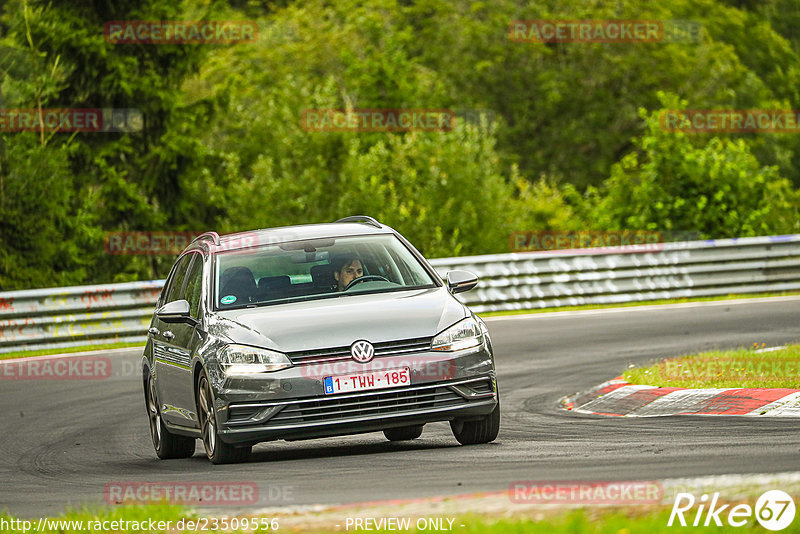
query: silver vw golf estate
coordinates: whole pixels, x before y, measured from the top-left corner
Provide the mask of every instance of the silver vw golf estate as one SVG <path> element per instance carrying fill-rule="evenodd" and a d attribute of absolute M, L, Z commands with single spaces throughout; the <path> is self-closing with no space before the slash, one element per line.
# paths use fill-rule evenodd
<path fill-rule="evenodd" d="M 166 281 L 151 322 L 142 361 L 145 400 L 153 445 L 159 459 L 192 457 L 198 437 L 212 463 L 244 461 L 256 443 L 279 439 L 296 440 L 380 431 L 391 441 L 419 438 L 425 423 L 448 420 L 456 440 L 462 444 L 493 442 L 499 431 L 500 410 L 491 340 L 484 322 L 452 295 L 475 288 L 478 277 L 466 271 L 449 271 L 443 280 L 419 252 L 396 231 L 367 216 L 353 216 L 331 223 L 275 228 L 222 236 L 212 232 L 197 237 L 178 258 Z"/>

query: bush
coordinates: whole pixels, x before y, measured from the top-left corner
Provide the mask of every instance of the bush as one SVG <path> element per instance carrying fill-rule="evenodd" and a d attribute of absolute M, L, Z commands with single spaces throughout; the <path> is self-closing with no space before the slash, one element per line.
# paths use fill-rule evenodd
<path fill-rule="evenodd" d="M 602 228 L 611 229 L 619 228 L 668 231 L 698 231 L 703 238 L 739 237 L 790 233 L 798 231 L 798 194 L 787 180 L 781 177 L 775 166 L 762 166 L 742 139 L 733 140 L 712 136 L 698 148 L 685 133 L 669 133 L 662 130 L 659 123 L 660 110 L 650 113 L 640 109 L 640 115 L 647 121 L 647 134 L 634 142 L 638 150 L 628 154 L 612 167 L 611 175 L 600 191 L 590 191 L 589 198 L 596 203 L 593 209 L 593 217 Z M 664 109 L 685 109 L 686 103 L 673 99 Z M 662 94 L 666 104 L 670 99 Z"/>

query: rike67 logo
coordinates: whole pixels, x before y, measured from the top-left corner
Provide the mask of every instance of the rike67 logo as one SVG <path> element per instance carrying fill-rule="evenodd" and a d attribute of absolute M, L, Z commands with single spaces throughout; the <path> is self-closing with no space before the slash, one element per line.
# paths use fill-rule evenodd
<path fill-rule="evenodd" d="M 692 526 L 722 526 L 726 523 L 733 527 L 741 527 L 752 523 L 753 518 L 765 529 L 773 531 L 783 530 L 791 524 L 795 516 L 795 504 L 791 496 L 780 490 L 770 490 L 761 495 L 758 499 L 753 509 L 748 503 L 719 505 L 719 492 L 710 496 L 704 493 L 698 500 L 691 493 L 677 493 L 675 501 L 667 525 L 688 526 L 686 514 Z M 691 511 L 697 505 L 696 511 Z"/>

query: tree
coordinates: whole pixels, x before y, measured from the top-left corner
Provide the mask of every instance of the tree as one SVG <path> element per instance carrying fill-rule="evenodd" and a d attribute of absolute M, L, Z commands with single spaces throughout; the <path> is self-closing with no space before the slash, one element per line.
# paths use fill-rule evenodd
<path fill-rule="evenodd" d="M 104 253 L 102 231 L 123 230 L 185 230 L 183 216 L 174 210 L 183 196 L 178 179 L 187 163 L 193 160 L 198 145 L 192 141 L 206 118 L 203 101 L 184 106 L 181 89 L 184 78 L 196 68 L 204 53 L 202 47 L 171 45 L 148 46 L 111 44 L 103 38 L 103 23 L 113 20 L 168 20 L 207 16 L 219 9 L 212 3 L 201 12 L 190 12 L 194 7 L 153 1 L 85 2 L 80 5 L 67 1 L 9 0 L 0 11 L 0 28 L 4 53 L 0 58 L 0 79 L 6 108 L 137 108 L 145 115 L 145 125 L 140 133 L 39 133 L 40 147 L 33 147 L 24 133 L 4 133 L 5 144 L 22 143 L 0 163 L 0 177 L 20 176 L 27 159 L 41 158 L 40 173 L 52 163 L 60 170 L 48 179 L 52 190 L 70 192 L 61 198 L 64 208 L 56 211 L 64 220 L 41 234 L 49 236 L 47 247 L 61 248 L 60 254 L 73 260 L 54 265 L 55 270 L 70 269 L 72 264 L 81 266 L 73 273 L 65 272 L 65 278 L 86 281 L 113 281 L 157 276 L 168 268 L 172 258 L 110 256 Z M 36 257 L 36 250 L 21 249 L 18 241 L 2 236 L 6 258 L 20 253 Z M 32 283 L 30 278 L 18 278 L 18 270 L 7 270 L 1 283 L 8 288 L 23 287 Z M 7 201 L 28 205 L 29 188 L 12 190 L 19 196 Z M 53 285 L 53 275 L 37 281 L 35 285 Z M 74 224 L 90 225 L 76 234 Z M 31 220 L 39 214 L 30 211 Z M 27 156 L 18 150 L 29 149 Z M 61 172 L 66 160 L 67 172 Z"/>
<path fill-rule="evenodd" d="M 670 231 L 697 231 L 705 238 L 739 237 L 797 232 L 800 227 L 798 194 L 787 179 L 781 177 L 776 166 L 762 166 L 743 141 L 709 137 L 703 146 L 695 146 L 688 134 L 663 131 L 659 121 L 661 110 L 650 113 L 640 109 L 640 115 L 646 120 L 647 133 L 633 142 L 638 150 L 628 154 L 612 167 L 611 175 L 600 190 L 590 191 L 590 197 L 598 200 L 593 216 L 601 228 Z M 665 109 L 685 109 L 686 101 L 678 101 L 675 96 L 661 94 Z"/>

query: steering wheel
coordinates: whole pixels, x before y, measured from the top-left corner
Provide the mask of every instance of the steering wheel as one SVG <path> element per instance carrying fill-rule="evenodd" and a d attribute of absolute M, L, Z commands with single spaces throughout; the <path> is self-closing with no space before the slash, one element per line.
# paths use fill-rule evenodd
<path fill-rule="evenodd" d="M 346 291 L 359 283 L 367 281 L 382 281 L 389 282 L 388 278 L 378 275 L 366 275 L 353 279 L 342 291 Z"/>

